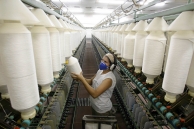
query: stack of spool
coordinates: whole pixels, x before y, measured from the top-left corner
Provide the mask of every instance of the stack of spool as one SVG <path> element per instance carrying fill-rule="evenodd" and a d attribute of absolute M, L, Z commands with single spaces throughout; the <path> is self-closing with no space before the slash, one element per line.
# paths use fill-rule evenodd
<path fill-rule="evenodd" d="M 61 57 L 64 58 L 64 59 L 66 63 L 66 59 L 70 57 L 72 53 L 71 52 L 70 37 L 71 34 L 68 30 L 67 23 L 61 19 L 59 19 L 59 20 L 61 24 L 62 26 L 63 24 L 64 30 L 64 53 L 62 54 L 65 54 Z"/>
<path fill-rule="evenodd" d="M 113 28 L 112 26 L 111 33 L 110 39 L 111 37 L 110 41 L 109 39 L 110 43 L 109 41 L 110 49 L 113 50 L 114 37 L 114 30 L 116 26 L 114 26 Z"/>
<path fill-rule="evenodd" d="M 120 26 L 115 26 L 115 28 L 113 30 L 113 34 L 112 39 L 113 37 L 112 42 L 113 40 L 112 47 L 112 51 L 115 52 L 116 52 L 116 45 L 118 36 L 116 35 L 118 35 L 116 31 L 116 29 Z"/>
<path fill-rule="evenodd" d="M 161 17 L 157 17 L 152 20 L 152 21 L 145 30 L 145 31 L 149 31 L 150 33 L 146 38 L 145 46 L 144 51 L 143 64 L 142 71 L 147 78 L 146 83 L 150 84 L 154 84 L 154 78 L 161 74 L 164 57 L 165 50 L 166 44 L 166 40 L 167 40 L 164 34 L 164 31 L 167 31 L 168 25 L 165 20 Z"/>
<path fill-rule="evenodd" d="M 71 46 L 71 51 L 72 53 L 76 50 L 76 46 L 75 48 L 76 44 L 75 46 L 76 42 L 76 38 L 74 37 L 76 37 L 76 33 L 73 29 L 73 28 L 71 24 L 67 23 L 68 25 L 68 29 L 71 34 L 70 39 L 71 44 L 70 42 Z"/>
<path fill-rule="evenodd" d="M 40 22 L 36 24 L 31 29 L 32 39 L 34 54 L 35 61 L 36 67 L 36 71 L 38 84 L 42 87 L 41 90 L 42 93 L 49 93 L 51 90 L 50 84 L 52 83 L 53 79 L 52 61 L 51 52 L 50 42 L 50 38 L 49 31 L 44 27 L 52 27 L 54 26 L 48 17 L 42 9 L 33 9 L 32 12 L 37 18 Z"/>
<path fill-rule="evenodd" d="M 57 78 L 59 77 L 59 72 L 61 69 L 61 60 L 60 45 L 60 35 L 58 30 L 57 29 L 57 28 L 61 28 L 62 27 L 58 20 L 57 19 L 54 15 L 50 15 L 49 17 L 54 26 L 55 27 L 49 27 L 47 28 L 50 34 L 50 38 L 51 50 L 52 59 L 53 73 L 54 77 Z"/>
<path fill-rule="evenodd" d="M 120 57 L 121 51 L 121 44 L 122 32 L 121 34 L 120 30 L 122 26 L 123 25 L 119 25 L 115 31 L 117 34 L 117 41 L 115 43 L 115 49 L 116 51 L 115 55 L 116 53 L 118 57 Z"/>
<path fill-rule="evenodd" d="M 33 48 L 32 43 L 31 34 L 27 28 L 22 24 L 29 24 L 33 25 L 33 24 L 38 22 L 38 20 L 28 9 L 20 0 L 9 1 L 5 0 L 0 0 L 0 20 L 5 20 L 3 24 L 0 27 L 0 52 L 2 64 L 4 71 L 7 85 L 12 107 L 16 110 L 21 112 L 22 119 L 30 119 L 35 117 L 36 113 L 34 108 L 39 101 L 39 96 L 35 65 L 33 52 Z"/>
<path fill-rule="evenodd" d="M 120 52 L 121 50 L 121 55 L 120 55 L 122 59 L 123 57 L 124 44 L 124 40 L 128 33 L 124 30 L 128 27 L 128 24 L 124 24 L 121 28 L 120 31 L 122 34 L 120 48 L 121 46 Z"/>
<path fill-rule="evenodd" d="M 135 73 L 141 73 L 141 70 L 143 62 L 143 56 L 144 52 L 145 40 L 148 34 L 148 33 L 144 31 L 148 25 L 147 22 L 148 21 L 144 21 L 143 20 L 139 21 L 133 29 L 133 31 L 136 31 L 135 40 L 134 52 L 133 59 L 133 64 L 135 67 Z"/>
<path fill-rule="evenodd" d="M 132 30 L 136 24 L 135 23 L 131 23 L 126 29 L 125 31 L 129 33 L 128 34 L 125 38 L 124 40 L 124 44 L 123 49 L 124 47 L 123 52 L 123 56 L 124 60 L 126 60 L 128 64 L 127 66 L 129 67 L 133 67 L 133 56 L 134 52 L 135 36 L 135 32 L 133 31 Z"/>
<path fill-rule="evenodd" d="M 112 37 L 112 31 L 111 31 L 113 28 L 114 27 L 110 27 L 108 31 L 108 43 L 107 44 L 109 49 L 111 47 Z"/>
<path fill-rule="evenodd" d="M 0 88 L 1 98 L 4 99 L 8 99 L 9 97 L 7 86 L 6 82 L 5 73 L 3 71 L 3 67 L 0 59 Z"/>
<path fill-rule="evenodd" d="M 83 71 L 82 70 L 78 61 L 77 58 L 71 56 L 68 60 L 68 63 L 66 64 L 67 66 L 67 70 L 68 68 L 69 73 L 74 73 L 79 74 Z"/>
<path fill-rule="evenodd" d="M 168 56 L 164 79 L 162 87 L 165 91 L 166 92 L 165 99 L 168 102 L 174 103 L 176 100 L 176 96 L 179 94 L 183 93 L 189 71 L 194 49 L 193 47 L 194 43 L 194 34 L 193 29 L 194 31 L 193 22 L 194 22 L 193 11 L 185 11 L 187 12 L 182 12 L 171 24 L 168 29 L 171 31 L 177 31 L 172 35 Z"/>
<path fill-rule="evenodd" d="M 60 43 L 61 57 L 61 63 L 62 67 L 63 67 L 66 61 L 65 58 L 65 33 L 64 35 L 66 28 L 65 30 L 66 25 L 64 23 L 62 19 L 59 19 L 59 23 L 61 24 L 63 28 L 59 29 L 58 29 L 60 33 Z"/>

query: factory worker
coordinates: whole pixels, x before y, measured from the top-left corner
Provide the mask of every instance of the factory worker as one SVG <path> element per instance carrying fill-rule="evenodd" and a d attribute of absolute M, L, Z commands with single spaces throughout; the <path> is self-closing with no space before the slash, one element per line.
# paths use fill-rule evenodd
<path fill-rule="evenodd" d="M 82 74 L 81 72 L 80 75 L 73 73 L 71 74 L 72 78 L 76 79 L 81 81 L 86 89 L 90 95 L 90 100 L 92 107 L 92 114 L 95 115 L 107 116 L 110 115 L 115 111 L 112 105 L 112 103 L 110 99 L 112 95 L 114 88 L 116 84 L 116 80 L 115 76 L 112 71 L 116 68 L 117 63 L 115 58 L 112 54 L 108 53 L 105 55 L 104 55 L 99 66 L 99 69 L 95 75 L 90 79 L 85 79 Z"/>

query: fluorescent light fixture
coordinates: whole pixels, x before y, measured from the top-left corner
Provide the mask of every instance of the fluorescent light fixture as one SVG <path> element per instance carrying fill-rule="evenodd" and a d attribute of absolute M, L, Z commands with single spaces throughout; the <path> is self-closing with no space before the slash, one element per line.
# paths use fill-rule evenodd
<path fill-rule="evenodd" d="M 108 14 L 114 11 L 111 9 L 94 9 L 94 11 L 95 13 Z"/>
<path fill-rule="evenodd" d="M 120 1 L 116 0 L 118 1 L 114 0 L 99 0 L 96 2 L 101 3 L 114 4 L 123 4 L 124 2 L 124 0 Z"/>
<path fill-rule="evenodd" d="M 73 13 L 76 13 L 83 12 L 83 9 L 81 8 L 68 8 L 69 11 Z"/>

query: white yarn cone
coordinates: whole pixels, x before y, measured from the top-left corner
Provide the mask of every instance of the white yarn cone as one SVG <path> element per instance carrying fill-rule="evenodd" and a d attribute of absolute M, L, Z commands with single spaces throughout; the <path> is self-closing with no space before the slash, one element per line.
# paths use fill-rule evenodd
<path fill-rule="evenodd" d="M 168 29 L 170 31 L 180 31 L 178 30 L 185 31 L 189 31 L 189 30 L 193 31 L 194 29 L 194 25 L 192 24 L 194 21 L 194 17 L 193 15 L 194 11 L 184 11 L 186 12 L 182 12 L 171 24 Z"/>
<path fill-rule="evenodd" d="M 22 0 L 0 0 L 0 20 L 4 20 L 19 21 L 24 24 L 27 25 L 34 24 L 39 22 L 38 20 L 30 11 L 21 1 Z"/>
<path fill-rule="evenodd" d="M 120 52 L 121 54 L 119 55 L 123 58 L 124 44 L 124 40 L 128 33 L 128 32 L 125 31 L 125 30 L 128 25 L 129 24 L 126 24 L 122 25 L 122 26 L 120 30 L 121 34 L 122 34 L 121 38 L 121 42 L 120 46 L 121 44 L 120 48 L 121 46 Z"/>
<path fill-rule="evenodd" d="M 186 83 L 187 75 L 188 77 L 189 68 L 190 66 L 193 53 L 194 33 L 191 31 L 182 31 L 176 32 L 175 33 L 172 37 L 168 55 L 164 79 L 162 87 L 166 92 L 165 100 L 170 102 L 172 103 L 176 101 L 176 95 L 183 93 L 184 88 Z"/>
<path fill-rule="evenodd" d="M 113 50 L 114 40 L 114 31 L 117 26 L 114 26 L 111 31 L 111 39 L 110 46 L 111 50 Z"/>
<path fill-rule="evenodd" d="M 77 58 L 71 56 L 68 60 L 67 65 L 66 63 L 67 67 L 67 68 L 69 72 L 70 73 L 74 73 L 79 74 L 83 71 L 82 70 L 78 61 Z"/>
<path fill-rule="evenodd" d="M 145 29 L 148 25 L 146 21 L 139 21 L 133 29 L 133 31 L 136 31 L 137 32 L 135 36 L 135 42 L 134 51 L 133 60 L 133 64 L 135 67 L 135 73 L 139 73 L 141 72 L 141 68 L 143 63 L 143 56 L 144 52 L 145 40 L 148 34 L 148 33 L 144 31 Z"/>
<path fill-rule="evenodd" d="M 60 19 L 60 21 L 64 28 L 65 29 L 64 34 L 64 48 L 65 62 L 66 60 L 66 59 L 70 57 L 72 55 L 71 48 L 71 40 L 70 42 L 71 33 L 70 33 L 68 28 L 67 27 L 67 23 L 65 21 L 61 21 Z"/>
<path fill-rule="evenodd" d="M 4 99 L 8 99 L 9 97 L 7 86 L 6 81 L 5 73 L 3 71 L 3 67 L 0 59 L 0 89 L 1 97 Z"/>
<path fill-rule="evenodd" d="M 189 89 L 188 95 L 189 93 L 193 98 L 194 96 L 194 78 L 193 80 L 194 74 L 194 52 L 193 54 L 192 61 L 191 62 L 189 71 L 186 83 Z"/>
<path fill-rule="evenodd" d="M 128 67 L 132 67 L 133 65 L 133 58 L 134 50 L 135 36 L 135 32 L 130 32 L 125 38 L 124 43 L 124 47 L 123 56 L 124 60 L 126 60 L 128 64 Z"/>
<path fill-rule="evenodd" d="M 128 31 L 128 35 L 125 37 L 124 42 L 123 58 L 127 61 L 128 65 L 128 67 L 132 67 L 133 65 L 133 56 L 134 52 L 135 36 L 135 32 L 132 32 L 133 27 L 134 29 L 135 23 L 131 23 L 125 30 L 127 33 Z"/>
<path fill-rule="evenodd" d="M 154 84 L 154 78 L 161 74 L 165 50 L 166 44 L 166 38 L 163 31 L 166 31 L 168 26 L 168 25 L 165 20 L 161 17 L 155 17 L 145 30 L 150 32 L 151 33 L 147 36 L 145 45 L 143 61 L 143 65 L 142 70 L 144 74 L 147 78 L 146 83 L 150 84 Z"/>
<path fill-rule="evenodd" d="M 116 26 L 113 30 L 113 34 L 112 39 L 113 43 L 112 41 L 112 48 L 113 52 L 116 52 L 116 48 L 117 40 L 118 36 L 116 35 L 118 35 L 115 30 L 120 26 Z"/>
<path fill-rule="evenodd" d="M 0 52 L 2 56 L 2 62 L 3 68 L 5 72 L 6 80 L 10 97 L 12 107 L 16 110 L 20 111 L 21 113 L 22 118 L 25 119 L 34 118 L 36 114 L 34 107 L 39 101 L 39 95 L 36 77 L 36 73 L 35 66 L 33 51 L 31 35 L 30 33 L 25 26 L 20 23 L 15 23 L 11 22 L 13 23 L 5 23 L 1 26 L 0 27 L 0 41 L 1 43 Z"/>
<path fill-rule="evenodd" d="M 121 34 L 120 30 L 122 26 L 123 25 L 119 25 L 117 29 L 115 31 L 117 34 L 117 41 L 114 43 L 116 43 L 115 46 L 116 54 L 118 54 L 119 58 L 121 53 L 121 48 L 122 36 L 122 32 Z"/>
<path fill-rule="evenodd" d="M 194 27 L 192 23 L 194 22 L 193 11 L 185 11 L 187 12 L 182 12 L 171 24 L 168 29 L 170 31 L 177 31 L 172 36 L 170 45 L 168 57 L 166 67 L 164 79 L 162 87 L 166 92 L 165 100 L 168 101 L 172 103 L 176 101 L 176 95 L 180 94 L 183 92 L 186 82 L 193 54 L 194 32 L 188 30 L 194 30 Z"/>
<path fill-rule="evenodd" d="M 53 73 L 52 66 L 51 48 L 50 45 L 50 38 L 48 30 L 45 27 L 41 26 L 34 26 L 31 30 L 32 35 L 32 39 L 34 54 L 35 61 L 36 67 L 37 78 L 38 84 L 39 84 L 43 87 L 41 91 L 44 93 L 47 93 L 51 91 L 50 82 L 51 84 L 53 80 L 53 76 L 52 71 Z"/>
<path fill-rule="evenodd" d="M 64 53 L 64 29 L 62 25 L 58 19 L 53 15 L 50 15 L 49 17 L 56 28 L 59 32 L 59 34 L 60 40 L 59 38 L 60 46 L 59 44 L 60 48 L 60 52 L 59 50 L 60 53 L 60 57 L 61 65 L 62 68 L 64 66 L 65 60 L 63 57 Z"/>
<path fill-rule="evenodd" d="M 163 32 L 152 31 L 148 36 L 147 35 L 144 51 L 143 64 L 142 71 L 147 78 L 146 83 L 150 84 L 154 84 L 154 78 L 161 74 L 162 70 L 162 68 L 164 56 L 166 44 L 166 38 Z"/>
<path fill-rule="evenodd" d="M 59 77 L 59 72 L 61 69 L 61 60 L 60 45 L 60 38 L 59 31 L 54 27 L 50 27 L 48 28 L 47 28 L 50 34 L 50 38 L 51 50 L 52 59 L 53 73 L 54 77 L 57 78 Z M 59 29 L 61 26 L 59 25 L 62 25 L 57 23 L 59 22 L 56 18 L 56 17 L 51 15 L 49 18 L 53 23 L 55 27 L 55 23 Z"/>
<path fill-rule="evenodd" d="M 34 25 L 42 25 L 46 27 L 54 27 L 53 23 L 51 21 L 46 14 L 42 9 L 32 9 L 31 11 L 36 17 L 40 22 L 39 22 Z"/>
<path fill-rule="evenodd" d="M 42 86 L 41 92 L 47 94 L 45 93 L 49 93 L 51 90 L 50 84 L 53 80 L 53 76 L 52 71 L 53 73 L 52 66 L 51 48 L 50 45 L 50 37 L 49 32 L 43 25 L 50 27 L 54 26 L 48 17 L 44 12 L 42 9 L 35 9 L 31 11 L 38 19 L 40 21 L 39 26 L 35 26 L 31 28 L 33 47 L 35 60 L 37 77 L 38 84 Z"/>

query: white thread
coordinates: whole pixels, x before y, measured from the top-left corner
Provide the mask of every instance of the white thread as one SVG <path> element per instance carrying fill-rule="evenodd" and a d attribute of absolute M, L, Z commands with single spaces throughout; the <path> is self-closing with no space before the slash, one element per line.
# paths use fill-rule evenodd
<path fill-rule="evenodd" d="M 0 0 L 0 20 L 7 20 L 22 21 L 20 22 L 27 25 L 28 24 L 34 24 L 39 22 L 38 20 L 29 10 L 21 1 L 22 0 L 12 0 L 14 1 L 6 0 Z"/>
<path fill-rule="evenodd" d="M 188 74 L 193 54 L 193 43 L 194 41 L 189 40 L 194 37 L 194 33 L 191 31 L 178 31 L 172 36 L 169 51 L 166 67 L 164 79 L 162 87 L 164 90 L 170 93 L 176 94 L 180 94 L 183 92 Z"/>
<path fill-rule="evenodd" d="M 54 27 L 53 23 L 52 23 L 48 17 L 42 9 L 32 9 L 31 12 L 37 17 L 40 22 L 39 22 L 35 25 L 42 25 L 46 27 Z"/>
<path fill-rule="evenodd" d="M 163 62 L 165 49 L 166 43 L 166 37 L 165 37 L 163 32 L 160 31 L 160 32 L 153 31 L 147 36 L 145 44 L 144 52 L 143 63 L 142 72 L 147 75 L 145 76 L 150 79 L 153 78 L 153 79 L 157 76 L 161 74 Z"/>
<path fill-rule="evenodd" d="M 143 31 L 138 31 L 135 36 L 135 41 L 134 50 L 133 61 L 133 65 L 137 67 L 142 67 L 143 61 L 144 48 L 145 42 L 145 38 L 147 37 L 147 33 Z"/>
<path fill-rule="evenodd" d="M 129 34 L 125 37 L 124 44 L 124 53 L 123 51 L 124 55 L 123 53 L 123 58 L 127 60 L 126 61 L 128 62 L 128 65 L 132 66 L 132 64 L 134 52 L 135 37 L 135 33 L 133 32 L 129 32 Z"/>
<path fill-rule="evenodd" d="M 71 34 L 69 31 L 65 31 L 64 34 L 64 38 L 65 46 L 64 44 L 65 51 L 64 49 L 65 53 L 65 56 L 66 58 L 71 56 L 72 55 L 71 48 L 71 40 L 70 42 L 71 38 L 70 40 Z"/>
<path fill-rule="evenodd" d="M 2 56 L 2 61 L 3 67 L 5 71 L 6 80 L 10 96 L 11 104 L 13 108 L 19 111 L 24 111 L 22 110 L 30 109 L 36 105 L 39 101 L 39 95 L 36 77 L 36 73 L 35 66 L 33 51 L 31 36 L 30 32 L 20 23 L 4 23 L 0 28 L 0 41 L 1 43 L 0 52 Z"/>
<path fill-rule="evenodd" d="M 61 61 L 60 57 L 61 59 L 60 52 L 60 43 L 59 39 L 60 41 L 59 32 L 56 28 L 47 28 L 50 34 L 50 38 L 51 50 L 52 62 L 53 72 L 57 72 L 61 70 Z"/>
<path fill-rule="evenodd" d="M 186 83 L 190 91 L 190 92 L 194 93 L 194 78 L 193 80 L 194 74 L 194 54 L 193 52 L 192 61 L 191 62 L 189 71 Z"/>
<path fill-rule="evenodd" d="M 32 39 L 34 54 L 35 61 L 36 67 L 37 78 L 38 84 L 42 85 L 40 86 L 45 85 L 51 83 L 53 80 L 52 60 L 51 54 L 50 39 L 49 32 L 45 27 L 41 26 L 34 26 L 31 30 L 32 35 Z"/>
<path fill-rule="evenodd" d="M 70 73 L 74 73 L 79 74 L 83 71 L 82 70 L 78 61 L 77 58 L 71 56 L 68 60 L 67 67 L 67 68 Z"/>

